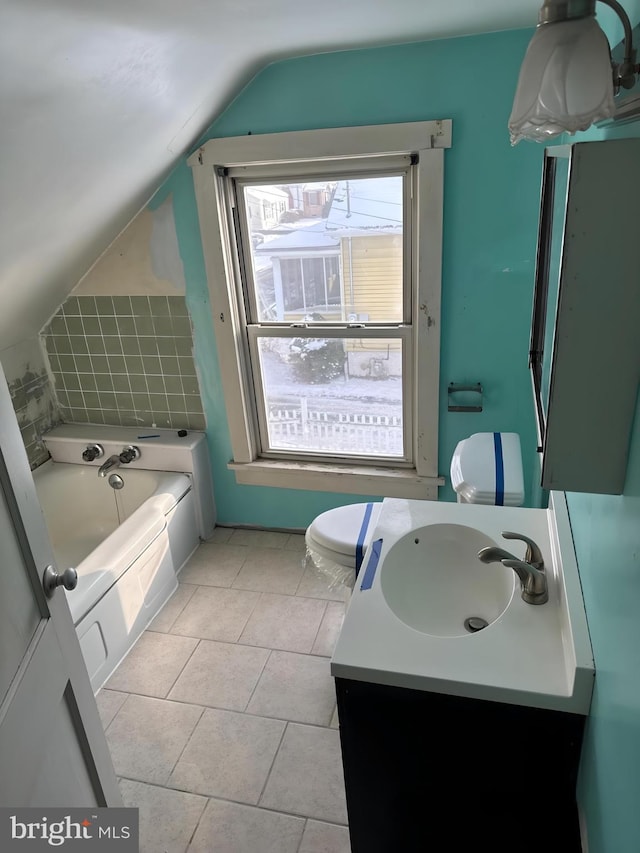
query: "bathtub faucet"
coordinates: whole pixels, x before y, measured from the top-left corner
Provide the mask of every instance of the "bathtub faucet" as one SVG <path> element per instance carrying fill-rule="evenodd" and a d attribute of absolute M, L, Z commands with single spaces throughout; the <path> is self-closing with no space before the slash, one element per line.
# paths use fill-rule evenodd
<path fill-rule="evenodd" d="M 121 462 L 119 455 L 115 454 L 107 459 L 98 469 L 98 476 L 102 478 L 106 477 L 107 473 L 112 469 L 119 466 Z"/>
<path fill-rule="evenodd" d="M 127 464 L 140 458 L 140 451 L 138 447 L 130 445 L 123 449 L 122 453 L 110 456 L 98 469 L 98 477 L 105 478 L 109 471 L 123 464 Z"/>

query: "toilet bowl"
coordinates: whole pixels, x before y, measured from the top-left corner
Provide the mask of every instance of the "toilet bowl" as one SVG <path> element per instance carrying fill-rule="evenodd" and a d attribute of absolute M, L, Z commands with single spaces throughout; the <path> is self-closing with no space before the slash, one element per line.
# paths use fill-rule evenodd
<path fill-rule="evenodd" d="M 380 503 L 369 502 L 353 504 L 332 509 L 317 516 L 306 531 L 305 538 L 308 555 L 318 569 L 326 575 L 332 585 L 342 584 L 352 587 L 363 560 L 379 515 Z"/>

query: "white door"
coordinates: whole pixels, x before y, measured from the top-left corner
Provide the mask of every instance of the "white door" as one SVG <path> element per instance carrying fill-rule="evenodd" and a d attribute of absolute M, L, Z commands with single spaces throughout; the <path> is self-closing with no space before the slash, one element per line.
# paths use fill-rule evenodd
<path fill-rule="evenodd" d="M 4 376 L 0 367 L 0 806 L 26 806 L 61 807 L 122 805 L 109 751 L 64 592 L 58 588 L 50 598 L 43 593 L 43 570 L 55 562 Z"/>

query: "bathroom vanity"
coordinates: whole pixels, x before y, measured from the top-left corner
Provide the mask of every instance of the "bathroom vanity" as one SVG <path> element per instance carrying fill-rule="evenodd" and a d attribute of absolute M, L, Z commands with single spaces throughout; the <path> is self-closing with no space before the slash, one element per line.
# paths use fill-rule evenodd
<path fill-rule="evenodd" d="M 337 678 L 336 683 L 352 853 L 393 853 L 397 851 L 444 851 L 451 853 L 489 850 L 493 853 L 581 852 L 575 797 L 576 781 L 585 716 Z"/>
<path fill-rule="evenodd" d="M 593 663 L 564 496 L 554 494 L 549 511 L 397 500 L 384 501 L 331 664 L 335 676 L 352 851 L 356 853 L 394 853 L 399 850 L 465 851 L 474 849 L 523 853 L 545 850 L 580 853 L 575 791 L 582 736 L 593 685 Z M 508 547 L 520 560 L 524 546 L 502 539 L 502 531 L 516 531 L 535 540 L 543 553 L 550 600 L 536 606 L 523 602 L 519 577 L 500 562 L 484 565 L 477 559 L 478 546 Z M 471 632 L 477 618 L 487 627 Z"/>

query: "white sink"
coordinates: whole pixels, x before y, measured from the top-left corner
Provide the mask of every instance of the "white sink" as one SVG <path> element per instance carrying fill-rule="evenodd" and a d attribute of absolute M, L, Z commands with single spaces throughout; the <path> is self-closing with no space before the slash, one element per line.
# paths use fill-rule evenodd
<path fill-rule="evenodd" d="M 478 529 L 459 524 L 434 524 L 421 527 L 401 537 L 389 548 L 380 571 L 382 593 L 389 607 L 402 622 L 418 631 L 441 637 L 472 637 L 482 624 L 487 625 L 498 619 L 510 603 L 514 590 L 515 572 L 499 563 L 483 564 L 478 559 L 478 550 L 497 544 Z"/>
<path fill-rule="evenodd" d="M 594 667 L 565 497 L 562 493 L 551 493 L 552 508 L 547 510 L 394 499 L 384 499 L 330 665 L 333 676 L 420 690 L 577 713 L 588 714 L 593 687 Z M 501 531 L 515 531 L 537 542 L 542 552 L 549 591 L 548 601 L 538 606 L 523 601 L 518 576 L 500 563 L 483 564 L 476 555 L 480 549 L 489 546 L 507 547 Z M 465 630 L 465 620 L 476 617 L 488 624 L 472 634 Z M 525 543 L 509 541 L 507 549 L 519 559 L 524 559 Z"/>

